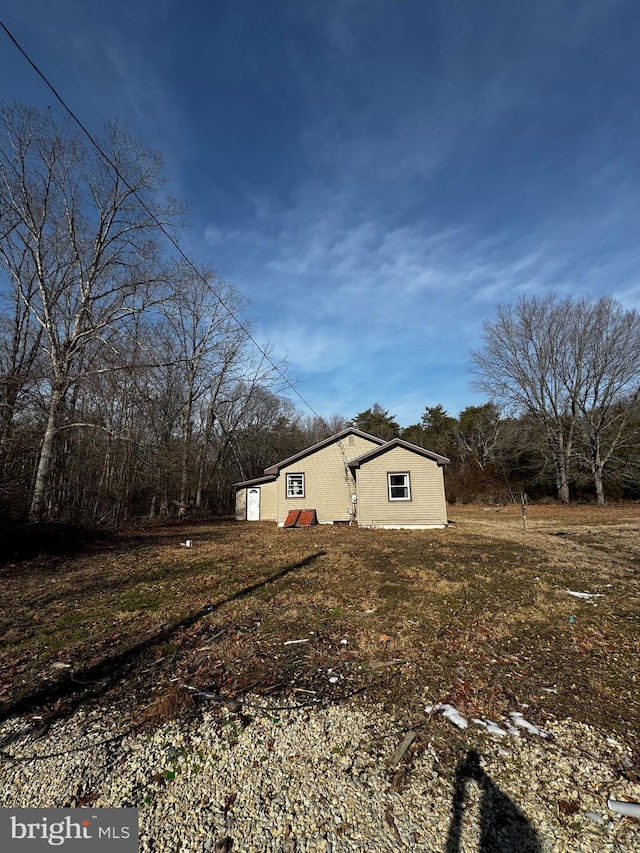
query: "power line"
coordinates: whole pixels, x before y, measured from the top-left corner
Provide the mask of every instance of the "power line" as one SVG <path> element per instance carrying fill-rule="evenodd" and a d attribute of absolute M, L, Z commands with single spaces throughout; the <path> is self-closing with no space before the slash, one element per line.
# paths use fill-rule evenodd
<path fill-rule="evenodd" d="M 146 213 L 197 276 L 208 286 L 207 281 L 192 261 L 185 253 L 175 238 L 166 229 L 162 223 L 121 173 L 116 165 L 81 121 L 68 105 L 50 81 L 30 57 L 4 23 L 0 20 L 0 26 L 19 52 L 45 84 L 66 112 L 76 124 L 105 161 L 136 199 Z M 326 421 L 313 407 L 295 387 L 265 350 L 255 339 L 244 324 L 218 294 L 213 290 L 214 296 L 232 319 L 284 382 L 310 411 L 317 418 L 326 425 Z"/>

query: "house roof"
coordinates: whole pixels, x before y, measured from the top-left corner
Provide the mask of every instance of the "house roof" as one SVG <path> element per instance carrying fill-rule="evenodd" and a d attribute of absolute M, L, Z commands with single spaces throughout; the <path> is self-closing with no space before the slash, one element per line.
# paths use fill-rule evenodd
<path fill-rule="evenodd" d="M 241 487 L 250 487 L 260 485 L 265 483 L 274 481 L 277 478 L 274 476 L 264 476 L 259 478 L 255 478 L 250 480 L 234 483 L 233 486 L 240 488 Z"/>
<path fill-rule="evenodd" d="M 374 442 L 379 445 L 386 444 L 383 440 L 355 428 L 349 427 L 284 460 L 276 464 L 265 469 L 265 475 L 272 475 L 277 476 L 282 468 L 286 467 L 334 443 L 339 442 L 350 435 L 354 435 Z"/>
<path fill-rule="evenodd" d="M 435 461 L 439 466 L 443 466 L 451 462 L 448 458 L 398 438 L 384 443 L 379 447 L 375 448 L 348 462 L 349 468 L 353 469 L 358 468 L 364 463 L 397 447 L 399 447 Z"/>

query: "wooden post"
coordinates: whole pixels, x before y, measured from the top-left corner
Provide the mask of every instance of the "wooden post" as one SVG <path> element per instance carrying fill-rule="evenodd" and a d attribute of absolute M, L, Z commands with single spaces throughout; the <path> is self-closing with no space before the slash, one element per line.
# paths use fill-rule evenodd
<path fill-rule="evenodd" d="M 521 506 L 523 527 L 524 531 L 527 531 L 527 521 L 526 506 L 527 498 L 526 493 L 521 493 Z"/>

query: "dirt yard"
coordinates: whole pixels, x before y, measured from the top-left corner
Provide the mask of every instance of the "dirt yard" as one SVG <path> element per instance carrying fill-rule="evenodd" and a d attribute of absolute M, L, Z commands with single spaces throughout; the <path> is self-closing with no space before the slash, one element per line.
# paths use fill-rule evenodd
<path fill-rule="evenodd" d="M 547 715 L 584 722 L 627 737 L 640 730 L 640 505 L 602 507 L 529 506 L 525 532 L 519 507 L 450 506 L 451 525 L 443 531 L 378 531 L 336 526 L 286 531 L 265 523 L 221 522 L 148 527 L 88 545 L 79 553 L 5 562 L 0 568 L 0 715 L 21 711 L 46 721 L 69 714 L 82 703 L 108 702 L 122 714 L 151 724 L 198 711 L 198 690 L 229 702 L 248 693 L 275 696 L 296 705 L 346 701 L 379 702 L 410 720 L 419 719 L 426 703 L 451 703 L 464 715 L 492 718 L 525 705 L 530 722 L 543 725 Z"/>

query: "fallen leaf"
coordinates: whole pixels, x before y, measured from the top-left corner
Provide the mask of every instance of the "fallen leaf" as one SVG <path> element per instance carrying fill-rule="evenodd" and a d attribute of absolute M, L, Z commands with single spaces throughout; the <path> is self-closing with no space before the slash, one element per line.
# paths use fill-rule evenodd
<path fill-rule="evenodd" d="M 566 815 L 572 815 L 577 813 L 581 809 L 577 803 L 565 800 L 558 800 L 558 807 L 561 812 Z"/>

